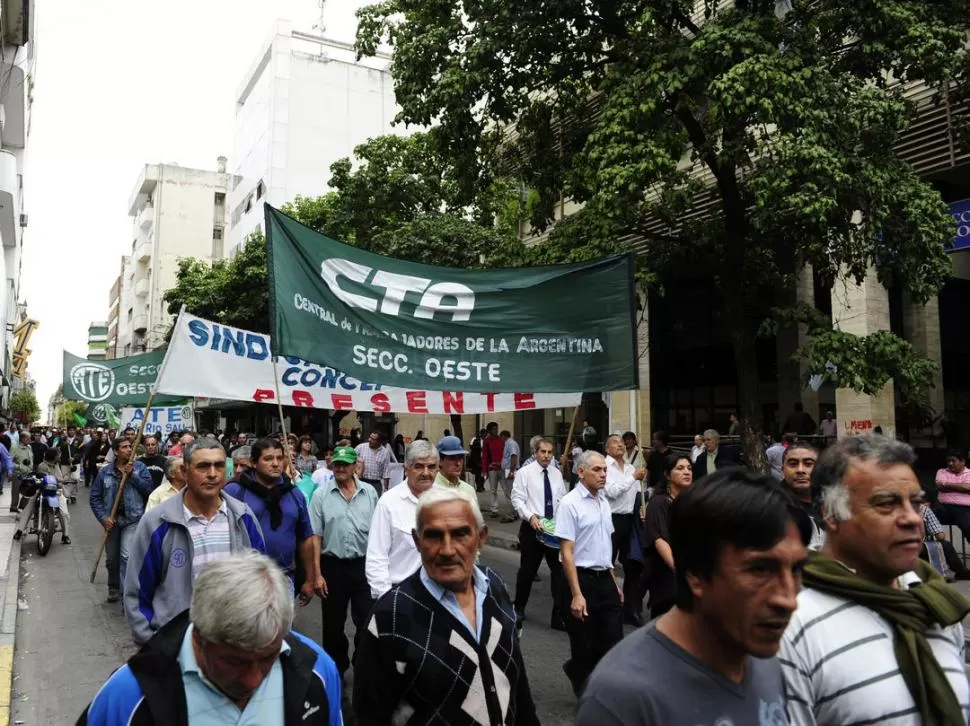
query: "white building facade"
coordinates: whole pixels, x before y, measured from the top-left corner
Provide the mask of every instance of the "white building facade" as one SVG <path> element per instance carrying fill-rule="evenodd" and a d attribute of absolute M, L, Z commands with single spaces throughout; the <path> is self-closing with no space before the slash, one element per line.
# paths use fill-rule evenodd
<path fill-rule="evenodd" d="M 0 214 L 0 242 L 3 252 L 0 262 L 4 287 L 0 296 L 0 319 L 5 324 L 0 356 L 2 408 L 6 408 L 11 382 L 12 327 L 19 322 L 18 302 L 20 291 L 21 256 L 27 216 L 24 210 L 24 179 L 34 81 L 34 58 L 35 54 L 33 9 L 30 0 L 4 0 L 0 6 L 0 80 Z"/>
<path fill-rule="evenodd" d="M 245 77 L 237 95 L 232 158 L 232 179 L 229 197 L 230 223 L 226 253 L 232 257 L 249 234 L 263 230 L 263 202 L 278 207 L 299 195 L 314 197 L 327 192 L 331 163 L 352 155 L 354 147 L 370 138 L 392 133 L 391 124 L 397 112 L 388 56 L 355 61 L 353 46 L 294 30 L 288 22 L 280 21 Z"/>
<path fill-rule="evenodd" d="M 108 340 L 109 357 L 122 357 L 154 350 L 160 346 L 173 319 L 162 298 L 165 292 L 176 285 L 179 260 L 193 258 L 206 262 L 223 258 L 227 215 L 228 178 L 225 157 L 220 157 L 216 171 L 187 168 L 172 164 L 146 164 L 129 199 L 129 213 L 133 221 L 131 253 L 122 258 L 120 273 L 109 293 Z"/>

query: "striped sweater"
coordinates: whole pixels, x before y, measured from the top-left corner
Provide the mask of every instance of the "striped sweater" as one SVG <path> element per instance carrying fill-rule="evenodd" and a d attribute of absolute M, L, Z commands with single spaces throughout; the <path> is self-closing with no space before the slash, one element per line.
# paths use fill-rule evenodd
<path fill-rule="evenodd" d="M 898 667 L 893 648 L 893 634 L 891 624 L 867 608 L 848 600 L 806 587 L 798 596 L 798 607 L 784 635 L 779 656 L 785 677 L 790 723 L 794 726 L 862 726 L 870 723 L 885 726 L 918 726 L 922 723 L 917 708 Z M 970 716 L 970 689 L 964 667 L 964 635 L 962 626 L 958 624 L 945 628 L 934 626 L 925 634 L 964 711 L 964 724 Z M 909 587 L 920 582 L 915 573 L 907 573 L 900 578 L 900 586 Z"/>

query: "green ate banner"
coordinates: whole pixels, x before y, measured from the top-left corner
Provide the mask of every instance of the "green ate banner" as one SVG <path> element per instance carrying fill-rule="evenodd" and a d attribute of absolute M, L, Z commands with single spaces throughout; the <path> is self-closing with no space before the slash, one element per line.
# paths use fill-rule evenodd
<path fill-rule="evenodd" d="M 126 405 L 145 406 L 166 352 L 160 351 L 110 360 L 91 360 L 75 356 L 64 350 L 63 357 L 63 378 L 64 398 L 71 400 L 90 402 L 89 412 L 101 404 L 116 407 Z M 164 405 L 180 401 L 181 397 L 168 396 L 155 398 L 155 404 Z"/>
<path fill-rule="evenodd" d="M 556 392 L 624 390 L 638 388 L 633 255 L 618 255 L 582 263 L 535 268 L 472 270 L 424 265 L 376 255 L 330 239 L 265 205 L 269 258 L 271 339 L 274 354 L 298 358 L 334 368 L 363 381 L 406 388 L 487 392 Z"/>

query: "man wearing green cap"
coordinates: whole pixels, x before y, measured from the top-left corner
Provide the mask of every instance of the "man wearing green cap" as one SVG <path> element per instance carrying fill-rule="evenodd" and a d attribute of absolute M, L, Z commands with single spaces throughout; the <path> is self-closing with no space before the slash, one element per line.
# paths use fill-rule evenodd
<path fill-rule="evenodd" d="M 358 631 L 365 624 L 372 603 L 371 594 L 365 572 L 365 557 L 370 526 L 379 496 L 373 486 L 358 481 L 355 476 L 357 456 L 353 448 L 339 445 L 334 451 L 332 462 L 333 478 L 316 489 L 311 498 L 309 513 L 314 536 L 315 561 L 320 565 L 314 577 L 314 590 L 322 599 L 322 646 L 334 661 L 342 677 L 350 665 L 349 646 L 344 627 L 349 604 L 352 619 Z"/>

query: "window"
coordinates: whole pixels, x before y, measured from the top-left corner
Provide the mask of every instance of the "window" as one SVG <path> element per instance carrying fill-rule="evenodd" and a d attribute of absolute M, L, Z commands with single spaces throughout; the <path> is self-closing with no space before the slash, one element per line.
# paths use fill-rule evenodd
<path fill-rule="evenodd" d="M 127 313 L 127 319 L 130 323 L 133 317 L 133 308 L 129 308 L 128 312 Z"/>
<path fill-rule="evenodd" d="M 217 206 L 224 206 L 226 202 L 226 194 L 221 192 L 216 192 L 214 195 L 214 204 Z"/>
<path fill-rule="evenodd" d="M 213 240 L 222 240 L 223 238 L 224 231 L 222 227 L 213 227 Z"/>
<path fill-rule="evenodd" d="M 249 213 L 252 209 L 253 199 L 252 195 L 249 195 L 246 200 L 244 206 L 244 213 Z"/>
<path fill-rule="evenodd" d="M 266 189 L 264 183 L 261 179 L 257 184 L 256 191 L 256 200 L 261 199 L 265 195 Z"/>

